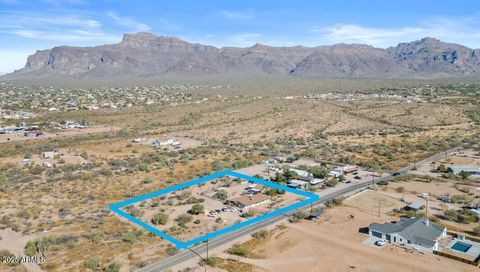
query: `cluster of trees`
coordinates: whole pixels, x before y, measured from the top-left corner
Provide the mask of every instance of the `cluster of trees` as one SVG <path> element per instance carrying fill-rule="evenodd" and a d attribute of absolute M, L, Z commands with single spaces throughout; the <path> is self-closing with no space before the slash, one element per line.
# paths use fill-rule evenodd
<path fill-rule="evenodd" d="M 46 252 L 51 246 L 55 244 L 55 240 L 50 236 L 43 236 L 43 237 L 27 242 L 27 243 L 25 247 L 25 254 L 30 257 L 35 256 L 38 254 L 42 254 Z"/>
<path fill-rule="evenodd" d="M 298 178 L 298 174 L 295 172 L 287 169 L 287 170 L 281 172 L 277 172 L 272 180 L 273 181 L 277 183 L 283 184 L 287 183 L 287 181 Z"/>
<path fill-rule="evenodd" d="M 327 167 L 321 166 L 312 166 L 314 167 L 310 167 L 306 170 L 309 172 L 314 176 L 312 177 L 319 178 L 324 178 L 328 177 L 328 175 L 330 171 Z"/>
<path fill-rule="evenodd" d="M 281 194 L 285 194 L 285 191 L 283 190 L 271 187 L 268 187 L 268 188 L 264 190 L 264 194 L 271 196 L 275 196 Z"/>
<path fill-rule="evenodd" d="M 228 197 L 228 192 L 225 190 L 220 190 L 218 191 L 212 196 L 220 200 L 225 201 Z"/>
<path fill-rule="evenodd" d="M 196 203 L 198 204 L 194 204 L 190 210 L 188 210 L 189 215 L 190 214 L 197 215 L 204 212 L 204 206 L 202 204 Z"/>
<path fill-rule="evenodd" d="M 473 212 L 468 209 L 454 210 L 456 209 L 448 209 L 444 210 L 444 216 L 449 220 L 461 223 L 469 223 L 478 222 L 480 218 L 479 217 L 477 213 Z"/>

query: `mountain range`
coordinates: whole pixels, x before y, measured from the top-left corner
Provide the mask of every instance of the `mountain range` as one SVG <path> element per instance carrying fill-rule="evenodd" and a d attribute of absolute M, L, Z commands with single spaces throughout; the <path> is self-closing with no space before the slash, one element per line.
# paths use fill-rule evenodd
<path fill-rule="evenodd" d="M 60 46 L 45 50 L 40 50 L 28 57 L 25 67 L 0 78 L 8 80 L 59 78 L 74 78 L 79 79 L 112 78 L 126 76 L 148 77 L 153 76 L 252 75 L 282 75 L 289 76 L 365 78 L 420 78 L 463 77 L 480 75 L 480 49 L 472 49 L 458 44 L 448 43 L 432 38 L 427 38 L 383 49 L 361 44 L 340 44 L 312 47 L 297 46 L 289 47 L 276 47 L 259 44 L 244 48 L 232 47 L 219 48 L 212 46 L 187 42 L 175 37 L 158 36 L 143 32 L 134 34 L 124 34 L 122 41 L 117 44 L 111 44 L 92 47 L 82 47 Z"/>

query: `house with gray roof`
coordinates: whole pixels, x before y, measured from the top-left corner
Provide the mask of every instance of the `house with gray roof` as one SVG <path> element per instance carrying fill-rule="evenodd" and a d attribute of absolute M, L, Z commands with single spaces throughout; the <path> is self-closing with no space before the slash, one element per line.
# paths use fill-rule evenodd
<path fill-rule="evenodd" d="M 422 217 L 416 218 L 402 218 L 399 222 L 381 224 L 377 223 L 372 223 L 369 227 L 369 235 L 380 239 L 384 239 L 392 243 L 403 245 L 407 245 L 422 251 L 434 252 L 433 251 L 438 249 L 438 241 L 446 235 L 446 228 L 430 222 Z"/>
<path fill-rule="evenodd" d="M 464 172 L 469 174 L 469 178 L 476 179 L 480 179 L 480 169 L 479 167 L 463 166 L 450 166 L 447 168 L 447 172 L 452 173 L 456 175 L 460 175 L 463 171 Z"/>

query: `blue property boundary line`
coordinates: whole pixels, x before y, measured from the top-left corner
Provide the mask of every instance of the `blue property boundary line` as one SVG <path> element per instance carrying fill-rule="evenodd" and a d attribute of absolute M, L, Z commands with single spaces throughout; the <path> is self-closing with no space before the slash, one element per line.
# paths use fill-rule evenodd
<path fill-rule="evenodd" d="M 185 249 L 191 246 L 207 240 L 239 229 L 247 226 L 290 211 L 294 210 L 312 203 L 318 200 L 319 196 L 315 194 L 295 189 L 282 185 L 254 177 L 229 170 L 225 170 L 216 173 L 170 187 L 157 191 L 129 199 L 113 204 L 109 205 L 109 209 L 115 213 L 174 244 L 177 249 Z M 274 188 L 305 197 L 306 199 L 301 201 L 265 214 L 224 228 L 198 237 L 185 242 L 180 241 L 150 225 L 127 213 L 120 208 L 126 206 L 162 195 L 212 180 L 223 177 L 224 176 L 230 176 L 246 180 L 250 182 L 257 183 L 265 186 Z"/>

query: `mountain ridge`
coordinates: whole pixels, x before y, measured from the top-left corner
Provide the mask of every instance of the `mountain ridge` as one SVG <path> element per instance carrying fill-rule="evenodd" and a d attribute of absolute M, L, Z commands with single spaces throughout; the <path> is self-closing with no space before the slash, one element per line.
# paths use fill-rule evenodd
<path fill-rule="evenodd" d="M 444 42 L 430 37 L 407 43 L 403 43 L 384 49 L 362 44 L 339 44 L 308 47 L 300 45 L 289 47 L 276 47 L 257 43 L 249 47 L 218 47 L 196 43 L 190 43 L 177 37 L 169 36 L 157 36 L 151 33 L 142 32 L 131 34 L 125 34 L 119 43 L 87 47 L 59 46 L 44 50 L 39 50 L 29 56 L 24 67 L 14 72 L 0 77 L 0 79 L 34 79 L 59 77 L 79 79 L 90 79 L 111 77 L 134 76 L 143 77 L 169 75 L 182 76 L 225 75 L 265 75 L 362 78 L 420 78 L 480 76 L 480 49 L 472 49 L 462 45 Z"/>

